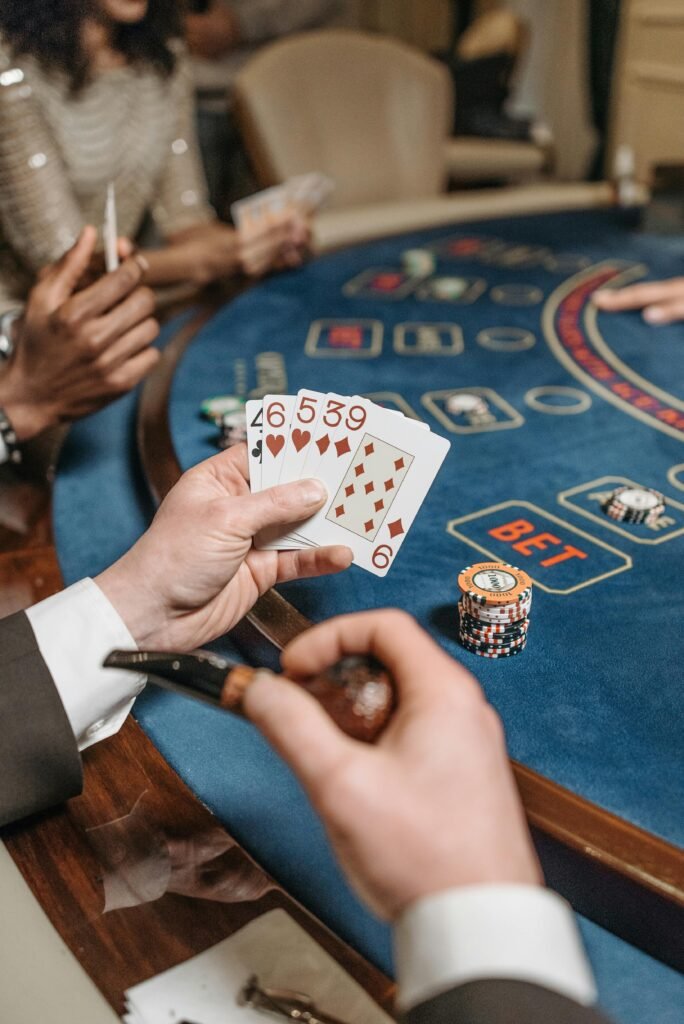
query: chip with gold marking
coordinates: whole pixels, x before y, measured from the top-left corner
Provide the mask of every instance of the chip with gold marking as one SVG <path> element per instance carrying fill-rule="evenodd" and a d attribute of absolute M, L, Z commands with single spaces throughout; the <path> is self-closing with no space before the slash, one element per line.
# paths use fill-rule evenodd
<path fill-rule="evenodd" d="M 525 571 L 506 563 L 492 562 L 484 562 L 467 567 L 460 572 L 458 579 L 459 590 L 472 602 L 488 607 L 499 608 L 510 605 L 526 604 L 531 596 L 532 581 Z"/>

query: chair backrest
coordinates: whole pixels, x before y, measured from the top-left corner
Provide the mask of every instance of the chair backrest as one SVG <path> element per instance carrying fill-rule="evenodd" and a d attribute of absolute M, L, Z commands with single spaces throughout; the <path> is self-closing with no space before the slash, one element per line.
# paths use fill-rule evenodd
<path fill-rule="evenodd" d="M 261 50 L 237 76 L 234 93 L 237 115 L 261 185 L 275 184 L 293 175 L 315 170 L 326 173 L 337 183 L 331 204 L 337 207 L 434 195 L 445 187 L 444 145 L 453 118 L 453 90 L 448 71 L 438 62 L 395 40 L 355 31 L 331 30 L 310 33 L 281 40 Z"/>

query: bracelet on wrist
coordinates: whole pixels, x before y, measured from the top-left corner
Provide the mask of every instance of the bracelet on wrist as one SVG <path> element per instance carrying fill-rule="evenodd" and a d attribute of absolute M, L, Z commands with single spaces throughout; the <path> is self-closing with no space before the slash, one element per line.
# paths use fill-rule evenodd
<path fill-rule="evenodd" d="M 4 409 L 0 408 L 0 437 L 7 451 L 7 461 L 17 464 L 21 463 L 22 459 L 22 453 L 18 443 L 17 435 Z"/>
<path fill-rule="evenodd" d="M 0 316 L 0 359 L 9 359 L 14 350 L 13 328 L 15 322 L 23 315 L 23 309 L 19 308 L 9 310 Z"/>

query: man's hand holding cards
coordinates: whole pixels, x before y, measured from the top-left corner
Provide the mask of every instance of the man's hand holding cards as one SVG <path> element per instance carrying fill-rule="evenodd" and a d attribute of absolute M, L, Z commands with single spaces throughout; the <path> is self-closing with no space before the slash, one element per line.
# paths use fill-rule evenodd
<path fill-rule="evenodd" d="M 283 550 L 343 544 L 352 549 L 356 564 L 381 577 L 389 571 L 451 445 L 442 436 L 431 433 L 427 425 L 381 407 L 364 398 L 302 389 L 295 395 L 267 395 L 263 400 L 247 402 L 248 446 L 252 494 L 276 484 L 314 477 L 325 483 L 329 499 L 320 511 L 290 532 L 261 534 L 256 541 L 257 548 Z"/>

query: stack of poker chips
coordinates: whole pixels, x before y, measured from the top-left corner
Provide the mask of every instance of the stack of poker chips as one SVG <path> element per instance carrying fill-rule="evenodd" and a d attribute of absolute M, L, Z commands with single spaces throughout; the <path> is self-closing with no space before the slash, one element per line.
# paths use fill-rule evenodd
<path fill-rule="evenodd" d="M 482 395 L 476 392 L 459 391 L 448 396 L 445 403 L 446 411 L 453 416 L 463 416 L 466 422 L 471 426 L 479 426 L 490 422 L 495 418 L 491 415 L 488 403 Z"/>
<path fill-rule="evenodd" d="M 246 409 L 244 399 L 238 396 L 220 396 L 203 401 L 201 408 L 202 415 L 220 428 L 220 434 L 217 442 L 219 448 L 224 450 L 247 439 Z"/>
<path fill-rule="evenodd" d="M 459 639 L 465 649 L 479 656 L 494 659 L 510 657 L 521 653 L 526 646 L 532 597 L 532 580 L 523 570 L 504 562 L 484 562 L 467 567 L 459 573 L 458 584 L 461 594 L 459 602 L 459 614 L 460 618 Z"/>
<path fill-rule="evenodd" d="M 637 487 L 626 485 L 617 488 L 601 506 L 603 512 L 608 516 L 616 521 L 634 524 L 643 524 L 654 527 L 664 512 L 666 503 L 664 495 L 655 489 Z"/>
<path fill-rule="evenodd" d="M 405 272 L 413 277 L 427 277 L 435 271 L 436 267 L 436 260 L 434 254 L 428 250 L 422 249 L 410 249 L 403 252 L 402 257 L 402 262 Z"/>

